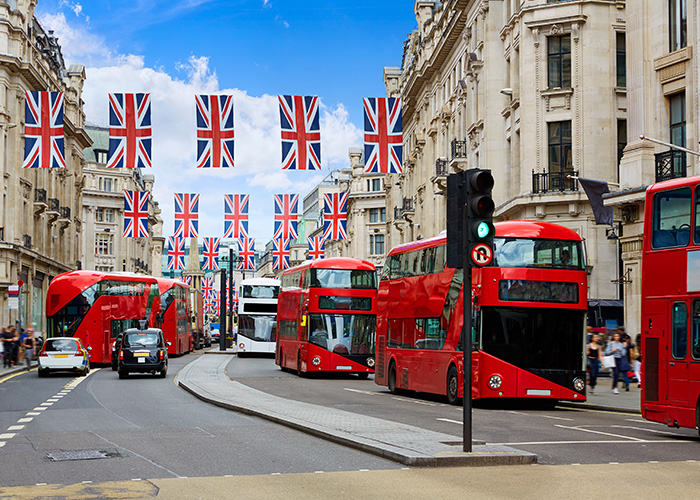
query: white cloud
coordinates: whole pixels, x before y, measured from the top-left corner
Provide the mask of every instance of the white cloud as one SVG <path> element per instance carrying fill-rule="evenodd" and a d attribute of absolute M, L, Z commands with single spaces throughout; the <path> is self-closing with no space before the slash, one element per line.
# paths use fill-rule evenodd
<path fill-rule="evenodd" d="M 107 45 L 103 37 L 93 34 L 89 29 L 76 27 L 68 23 L 63 13 L 41 15 L 39 21 L 46 30 L 54 30 L 59 39 L 62 52 L 67 64 L 77 63 L 91 66 L 109 64 L 114 61 L 117 57 L 113 50 Z"/>

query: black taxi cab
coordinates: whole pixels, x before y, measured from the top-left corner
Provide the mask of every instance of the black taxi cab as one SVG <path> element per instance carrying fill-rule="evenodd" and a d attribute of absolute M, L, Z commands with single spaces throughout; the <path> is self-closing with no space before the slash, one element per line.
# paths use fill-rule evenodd
<path fill-rule="evenodd" d="M 162 378 L 166 377 L 168 365 L 168 358 L 167 347 L 171 344 L 164 341 L 162 330 L 155 328 L 132 328 L 125 331 L 122 336 L 117 369 L 120 379 L 126 378 L 129 373 L 150 373 L 157 374 Z"/>

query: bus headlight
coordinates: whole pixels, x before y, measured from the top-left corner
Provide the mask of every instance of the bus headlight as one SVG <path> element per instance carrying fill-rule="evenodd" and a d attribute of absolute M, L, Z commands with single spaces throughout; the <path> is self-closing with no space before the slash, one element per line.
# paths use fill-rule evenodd
<path fill-rule="evenodd" d="M 492 375 L 489 379 L 488 384 L 491 389 L 495 390 L 501 387 L 502 383 L 502 378 L 500 375 L 494 374 L 496 375 Z"/>
<path fill-rule="evenodd" d="M 585 383 L 583 379 L 579 377 L 576 377 L 573 381 L 573 385 L 574 389 L 578 392 L 583 392 L 585 388 Z"/>
<path fill-rule="evenodd" d="M 312 359 L 312 363 L 315 367 L 316 366 L 320 365 L 321 361 L 321 360 L 320 356 L 316 356 Z"/>
<path fill-rule="evenodd" d="M 370 368 L 374 368 L 375 364 L 375 360 L 373 357 L 369 357 L 368 359 L 367 357 L 367 366 Z"/>

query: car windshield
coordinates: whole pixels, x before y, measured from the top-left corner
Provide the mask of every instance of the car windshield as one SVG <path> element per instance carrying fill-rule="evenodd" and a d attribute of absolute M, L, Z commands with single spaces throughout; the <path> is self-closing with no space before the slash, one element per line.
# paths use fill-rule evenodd
<path fill-rule="evenodd" d="M 72 339 L 49 339 L 46 343 L 45 351 L 53 351 L 64 352 L 69 351 L 74 352 L 78 349 L 78 345 L 76 340 Z"/>
<path fill-rule="evenodd" d="M 125 347 L 136 346 L 158 346 L 159 337 L 157 333 L 147 333 L 130 333 L 126 335 L 123 340 L 123 344 Z"/>

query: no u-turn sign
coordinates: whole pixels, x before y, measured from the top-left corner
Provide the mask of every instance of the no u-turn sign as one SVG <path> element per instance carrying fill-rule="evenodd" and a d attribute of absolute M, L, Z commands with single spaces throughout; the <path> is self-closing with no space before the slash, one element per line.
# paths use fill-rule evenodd
<path fill-rule="evenodd" d="M 492 248 L 488 245 L 484 244 L 477 244 L 472 248 L 471 255 L 472 260 L 476 265 L 480 266 L 484 266 L 488 265 L 491 261 L 493 257 L 493 252 Z"/>

